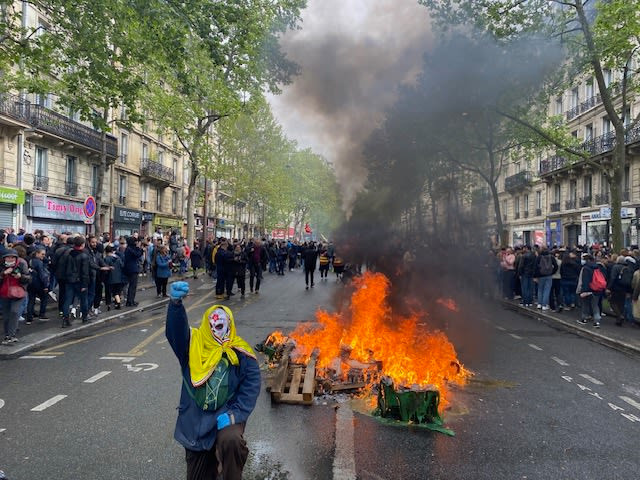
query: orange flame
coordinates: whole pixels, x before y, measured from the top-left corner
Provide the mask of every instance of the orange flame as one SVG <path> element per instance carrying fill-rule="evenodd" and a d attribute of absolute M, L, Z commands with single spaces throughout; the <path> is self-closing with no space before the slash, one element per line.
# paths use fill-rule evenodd
<path fill-rule="evenodd" d="M 436 304 L 437 303 L 454 312 L 458 312 L 459 310 L 458 306 L 457 305 L 453 299 L 449 298 L 440 298 L 436 300 Z"/>
<path fill-rule="evenodd" d="M 390 282 L 383 274 L 366 272 L 362 277 L 353 279 L 355 289 L 348 312 L 335 314 L 320 310 L 316 314 L 317 324 L 301 323 L 290 336 L 296 343 L 295 354 L 300 355 L 305 363 L 316 346 L 320 352 L 317 361 L 317 369 L 326 369 L 340 359 L 344 360 L 345 350 L 350 352 L 349 359 L 366 364 L 376 362 L 382 366 L 381 374 L 391 377 L 396 385 L 410 387 L 415 385 L 421 388 L 432 386 L 440 391 L 442 410 L 448 403 L 447 383 L 464 385 L 470 374 L 458 361 L 455 349 L 443 332 L 429 332 L 418 322 L 423 315 L 415 314 L 409 317 L 394 316 L 387 300 Z"/>

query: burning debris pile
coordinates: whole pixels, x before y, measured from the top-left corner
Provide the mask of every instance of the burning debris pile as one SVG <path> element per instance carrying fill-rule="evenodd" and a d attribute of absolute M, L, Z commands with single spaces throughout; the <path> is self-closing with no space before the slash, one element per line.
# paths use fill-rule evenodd
<path fill-rule="evenodd" d="M 287 401 L 291 396 L 282 400 L 281 389 L 289 388 L 289 395 L 303 394 L 307 400 L 293 403 L 309 403 L 309 377 L 314 376 L 314 394 L 345 392 L 377 393 L 377 413 L 384 417 L 393 417 L 404 421 L 418 423 L 437 423 L 440 419 L 439 415 L 449 403 L 449 384 L 464 385 L 470 374 L 458 361 L 454 347 L 443 332 L 428 332 L 421 322 L 425 314 L 416 314 L 406 317 L 394 315 L 387 299 L 390 285 L 389 280 L 382 274 L 368 272 L 354 280 L 354 290 L 349 307 L 345 311 L 334 313 L 319 310 L 316 314 L 317 323 L 302 323 L 288 336 L 275 331 L 257 348 L 268 356 L 270 364 L 276 371 L 271 388 L 272 398 L 277 401 Z M 454 310 L 453 300 L 447 300 L 447 308 Z M 306 392 L 300 392 L 306 383 Z"/>

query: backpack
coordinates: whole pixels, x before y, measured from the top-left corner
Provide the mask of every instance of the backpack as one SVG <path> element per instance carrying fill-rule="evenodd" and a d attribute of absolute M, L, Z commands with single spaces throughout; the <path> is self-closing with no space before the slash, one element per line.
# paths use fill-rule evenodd
<path fill-rule="evenodd" d="M 69 283 L 76 283 L 80 281 L 80 258 L 81 254 L 71 255 L 73 248 L 63 254 L 67 257 L 65 273 L 65 281 Z"/>
<path fill-rule="evenodd" d="M 553 264 L 554 258 L 550 255 L 540 255 L 539 271 L 541 276 L 547 276 L 552 275 L 553 271 Z"/>
<path fill-rule="evenodd" d="M 631 291 L 632 287 L 632 282 L 634 273 L 633 269 L 629 266 L 624 266 L 620 272 L 618 276 L 617 280 L 617 284 L 626 290 Z"/>
<path fill-rule="evenodd" d="M 607 284 L 606 280 L 599 267 L 596 267 L 593 272 L 592 279 L 589 285 L 590 290 L 594 292 L 601 292 L 605 290 Z"/>

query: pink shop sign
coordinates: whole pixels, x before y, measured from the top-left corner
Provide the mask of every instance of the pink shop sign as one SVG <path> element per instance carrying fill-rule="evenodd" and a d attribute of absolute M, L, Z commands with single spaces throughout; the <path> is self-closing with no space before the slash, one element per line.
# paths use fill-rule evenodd
<path fill-rule="evenodd" d="M 54 198 L 47 196 L 38 196 L 33 197 L 31 212 L 33 217 L 62 219 L 66 220 L 84 222 L 85 216 L 82 202 L 75 202 Z"/>

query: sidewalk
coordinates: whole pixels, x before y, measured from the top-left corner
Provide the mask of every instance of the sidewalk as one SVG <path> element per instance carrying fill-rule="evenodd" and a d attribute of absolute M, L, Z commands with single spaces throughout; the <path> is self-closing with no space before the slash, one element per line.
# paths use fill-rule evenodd
<path fill-rule="evenodd" d="M 534 307 L 524 307 L 519 304 L 519 300 L 501 300 L 502 305 L 519 313 L 542 321 L 553 327 L 571 332 L 612 348 L 631 354 L 640 355 L 640 328 L 627 322 L 621 327 L 615 325 L 615 319 L 612 312 L 604 310 L 606 314 L 601 321 L 601 326 L 598 330 L 590 323 L 583 325 L 576 322 L 581 317 L 579 308 L 573 310 L 557 313 L 550 310 L 544 312 Z"/>
<path fill-rule="evenodd" d="M 61 320 L 57 311 L 57 303 L 49 299 L 47 306 L 47 314 L 49 320 L 43 322 L 35 319 L 31 325 L 27 325 L 23 322 L 19 322 L 18 342 L 10 345 L 0 345 L 0 360 L 17 357 L 44 345 L 56 339 L 70 335 L 80 331 L 91 329 L 97 326 L 132 313 L 146 310 L 168 303 L 169 298 L 157 298 L 155 286 L 150 277 L 141 276 L 139 280 L 138 289 L 135 300 L 140 304 L 136 307 L 123 307 L 119 310 L 107 311 L 105 305 L 101 305 L 102 313 L 92 319 L 84 325 L 78 317 L 69 328 L 61 328 Z M 171 277 L 170 281 L 188 280 L 192 279 L 192 275 L 187 276 L 177 275 Z M 214 281 L 205 274 L 199 276 L 197 282 L 203 281 Z M 36 314 L 40 304 L 36 303 Z"/>

